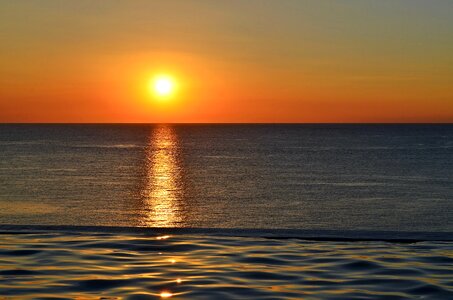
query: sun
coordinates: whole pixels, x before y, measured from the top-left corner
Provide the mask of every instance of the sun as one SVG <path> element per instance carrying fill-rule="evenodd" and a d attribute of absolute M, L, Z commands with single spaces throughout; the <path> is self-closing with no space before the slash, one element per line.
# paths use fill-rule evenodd
<path fill-rule="evenodd" d="M 156 96 L 160 98 L 168 98 L 174 93 L 176 84 L 175 85 L 175 81 L 171 76 L 167 75 L 158 75 L 151 80 L 150 85 L 150 89 L 152 93 Z"/>

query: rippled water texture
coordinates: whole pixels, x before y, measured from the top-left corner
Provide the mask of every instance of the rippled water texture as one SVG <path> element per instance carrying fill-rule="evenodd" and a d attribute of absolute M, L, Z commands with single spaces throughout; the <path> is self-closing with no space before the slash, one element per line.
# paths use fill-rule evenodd
<path fill-rule="evenodd" d="M 280 240 L 249 237 L 245 238 L 192 235 L 158 235 L 91 233 L 30 233 L 15 234 L 3 232 L 0 239 L 0 295 L 17 299 L 43 298 L 47 297 L 93 299 L 152 299 L 160 297 L 206 299 L 371 299 L 453 299 L 453 243 L 423 242 L 411 244 L 399 244 L 379 242 L 312 242 L 298 239 Z"/>

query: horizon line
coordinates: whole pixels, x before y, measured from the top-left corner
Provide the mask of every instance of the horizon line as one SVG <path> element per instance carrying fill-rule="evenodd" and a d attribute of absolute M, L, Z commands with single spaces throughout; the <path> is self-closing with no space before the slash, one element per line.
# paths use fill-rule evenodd
<path fill-rule="evenodd" d="M 0 125 L 160 125 L 164 124 L 169 125 L 453 125 L 453 121 L 449 122 L 0 122 Z"/>

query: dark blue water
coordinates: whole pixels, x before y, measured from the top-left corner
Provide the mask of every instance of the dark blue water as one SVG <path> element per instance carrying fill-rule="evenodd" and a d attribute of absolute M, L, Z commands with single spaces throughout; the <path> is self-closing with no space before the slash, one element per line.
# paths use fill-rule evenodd
<path fill-rule="evenodd" d="M 230 228 L 282 228 L 297 229 L 423 231 L 453 231 L 453 125 L 0 125 L 0 224 L 178 227 Z"/>

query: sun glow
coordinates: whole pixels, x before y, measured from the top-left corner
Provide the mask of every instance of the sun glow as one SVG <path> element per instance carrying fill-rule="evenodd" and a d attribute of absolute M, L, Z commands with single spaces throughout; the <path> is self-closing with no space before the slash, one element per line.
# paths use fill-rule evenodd
<path fill-rule="evenodd" d="M 166 291 L 162 291 L 160 294 L 161 298 L 169 298 L 173 296 L 174 295 L 170 292 Z"/>
<path fill-rule="evenodd" d="M 152 79 L 150 83 L 150 89 L 152 93 L 156 96 L 160 98 L 167 98 L 173 95 L 176 86 L 175 81 L 171 76 L 165 75 L 159 75 Z"/>

